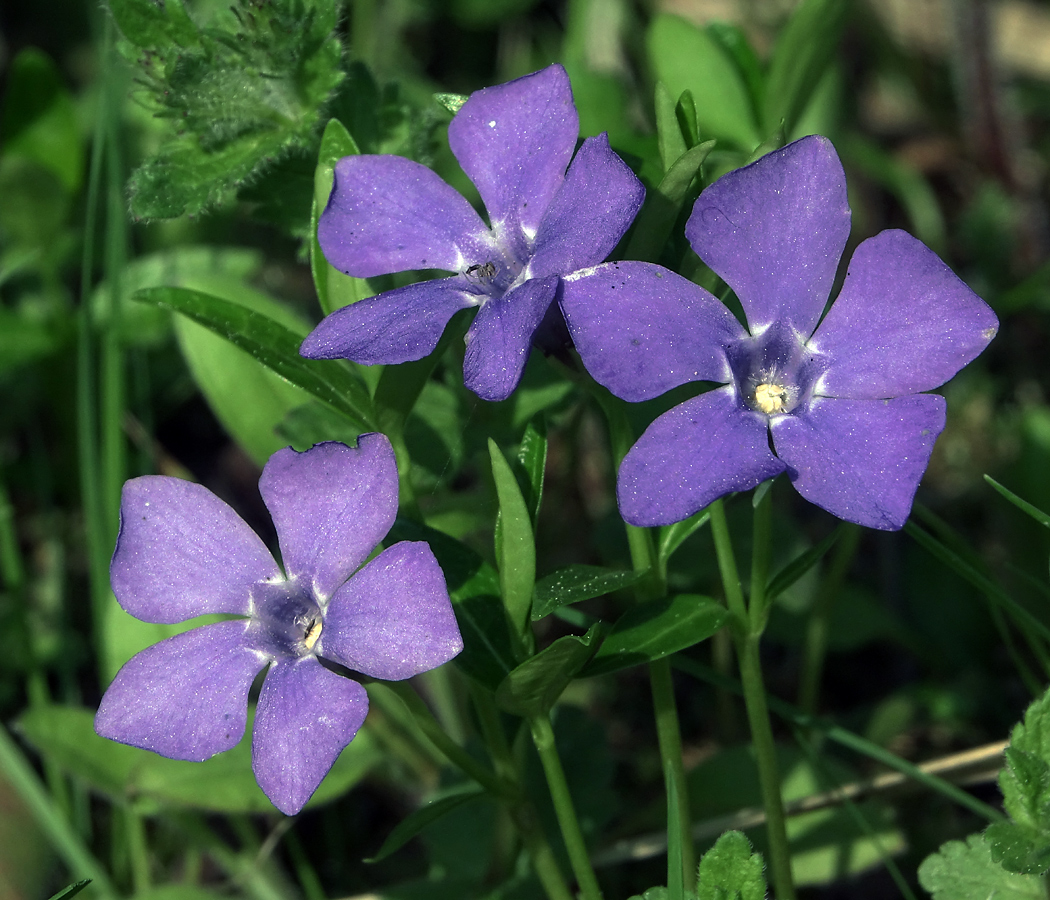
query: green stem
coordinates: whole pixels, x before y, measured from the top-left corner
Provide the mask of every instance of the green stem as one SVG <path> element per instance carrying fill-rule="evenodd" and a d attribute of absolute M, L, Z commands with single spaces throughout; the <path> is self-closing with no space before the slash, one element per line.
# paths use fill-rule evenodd
<path fill-rule="evenodd" d="M 648 664 L 658 742 L 668 801 L 668 835 L 669 847 L 676 834 L 680 845 L 680 866 L 674 866 L 673 854 L 668 854 L 668 885 L 672 897 L 684 897 L 684 887 L 695 877 L 696 861 L 691 831 L 691 819 L 688 788 L 684 768 L 679 721 L 673 689 L 670 658 L 666 657 Z M 676 894 L 672 887 L 677 881 L 683 889 Z"/>
<path fill-rule="evenodd" d="M 555 739 L 548 713 L 530 717 L 529 722 L 534 743 L 542 764 L 567 853 L 582 896 L 586 900 L 602 900 L 602 895 L 586 846 L 561 762 L 555 744 Z"/>
<path fill-rule="evenodd" d="M 668 886 L 676 885 L 683 876 L 687 885 L 694 877 L 696 861 L 691 832 L 691 814 L 687 782 L 683 759 L 680 726 L 674 694 L 669 658 L 650 663 L 649 669 L 659 750 L 666 788 L 674 793 L 674 804 L 668 794 L 668 847 L 675 843 L 680 847 L 681 866 L 668 854 Z M 649 577 L 637 585 L 636 594 L 639 600 L 664 596 L 667 592 L 665 570 L 658 562 L 651 530 L 625 524 L 634 571 L 648 573 Z M 600 386 L 591 383 L 590 390 L 606 416 L 615 468 L 617 469 L 633 443 L 634 435 L 626 414 L 625 404 Z"/>
<path fill-rule="evenodd" d="M 731 617 L 745 701 L 766 815 L 772 874 L 777 900 L 795 900 L 796 894 L 791 869 L 790 847 L 787 838 L 779 772 L 760 661 L 760 639 L 766 616 L 764 579 L 757 597 L 753 597 L 750 612 L 744 597 L 722 501 L 718 500 L 710 505 L 710 520 L 718 564 Z M 766 542 L 767 547 L 754 547 L 752 578 L 753 583 L 763 574 L 768 577 L 768 538 L 769 534 L 768 511 L 761 508 L 770 502 L 768 491 L 756 506 L 755 535 Z"/>
<path fill-rule="evenodd" d="M 514 789 L 499 778 L 452 740 L 444 730 L 411 685 L 406 682 L 391 682 L 386 684 L 407 706 L 421 730 L 426 736 L 448 760 L 474 779 L 496 797 L 508 798 L 514 796 Z"/>
<path fill-rule="evenodd" d="M 491 695 L 480 688 L 473 688 L 472 693 L 482 734 L 499 777 L 515 786 L 517 797 L 505 802 L 508 813 L 527 850 L 536 874 L 550 900 L 573 900 L 571 891 L 565 881 L 559 865 L 540 823 L 534 807 L 527 799 L 521 785 L 517 767 L 500 720 L 500 715 Z"/>
<path fill-rule="evenodd" d="M 843 581 L 855 555 L 861 535 L 859 526 L 849 523 L 842 523 L 843 534 L 837 545 L 827 574 L 821 585 L 808 622 L 800 680 L 799 705 L 805 713 L 815 713 L 819 702 L 819 694 L 831 615 L 836 600 L 840 594 Z"/>

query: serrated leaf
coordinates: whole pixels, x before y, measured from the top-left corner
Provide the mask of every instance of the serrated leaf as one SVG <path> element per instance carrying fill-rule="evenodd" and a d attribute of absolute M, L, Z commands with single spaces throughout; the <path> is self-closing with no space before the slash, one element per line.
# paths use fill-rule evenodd
<path fill-rule="evenodd" d="M 127 40 L 142 48 L 154 47 L 170 42 L 183 47 L 193 45 L 198 40 L 198 30 L 187 14 L 180 0 L 168 0 L 164 3 L 157 3 L 150 0 L 109 0 L 108 6 L 120 31 Z"/>
<path fill-rule="evenodd" d="M 442 818 L 454 810 L 472 801 L 485 796 L 485 791 L 477 786 L 464 790 L 459 790 L 432 800 L 403 819 L 389 834 L 375 855 L 364 860 L 367 863 L 376 863 L 391 855 L 415 837 L 428 826 Z"/>
<path fill-rule="evenodd" d="M 593 660 L 582 673 L 582 677 L 589 677 L 652 661 L 682 650 L 710 637 L 721 628 L 729 618 L 726 608 L 711 598 L 699 595 L 682 594 L 637 605 L 624 614 L 616 623 Z"/>
<path fill-rule="evenodd" d="M 501 594 L 509 621 L 518 635 L 524 635 L 529 625 L 535 574 L 535 545 L 530 516 L 523 496 L 513 472 L 496 443 L 490 437 L 488 444 L 493 476 L 500 508 L 500 525 L 496 537 L 496 554 L 499 570 Z"/>
<path fill-rule="evenodd" d="M 982 900 L 993 897 L 997 900 L 1045 900 L 1042 878 L 1007 872 L 992 859 L 989 846 L 982 835 L 970 835 L 966 842 L 952 841 L 943 844 L 937 853 L 926 858 L 917 870 L 921 886 L 933 895 L 933 900 Z"/>
<path fill-rule="evenodd" d="M 273 320 L 233 303 L 195 291 L 177 288 L 153 288 L 136 292 L 131 299 L 171 309 L 183 314 L 233 343 L 285 379 L 313 395 L 350 419 L 366 431 L 375 429 L 371 401 L 363 384 L 345 368 L 332 361 L 305 360 L 297 354 L 301 337 Z"/>
<path fill-rule="evenodd" d="M 1046 812 L 1050 796 L 1050 690 L 1027 708 L 1023 721 L 1013 728 L 1009 747 L 1005 751 L 1006 764 L 1000 773 L 999 780 L 1004 799 L 1004 809 L 1016 822 L 1037 827 L 1050 834 L 1050 820 Z"/>
<path fill-rule="evenodd" d="M 706 852 L 701 859 L 698 870 L 697 900 L 764 900 L 766 893 L 766 885 L 763 873 L 764 862 L 761 854 L 754 853 L 746 836 L 740 832 L 732 831 L 722 835 L 711 849 Z"/>
<path fill-rule="evenodd" d="M 683 18 L 661 13 L 652 20 L 647 36 L 647 47 L 651 68 L 673 97 L 678 97 L 686 90 L 692 91 L 700 130 L 703 136 L 721 138 L 748 152 L 761 140 L 750 112 L 750 102 L 745 84 L 736 67 L 719 45 L 710 35 Z"/>
<path fill-rule="evenodd" d="M 542 414 L 534 417 L 527 425 L 520 444 L 516 460 L 525 477 L 525 483 L 520 485 L 529 513 L 532 526 L 535 531 L 542 499 L 547 453 L 547 432 L 545 419 Z"/>
<path fill-rule="evenodd" d="M 507 712 L 527 718 L 548 713 L 569 683 L 591 659 L 599 645 L 602 626 L 597 622 L 583 637 L 571 635 L 560 638 L 510 672 L 496 691 L 496 701 Z"/>
<path fill-rule="evenodd" d="M 500 580 L 496 570 L 471 549 L 448 535 L 409 519 L 398 518 L 384 543 L 390 544 L 401 540 L 426 541 L 433 551 L 444 574 L 464 643 L 464 650 L 454 659 L 454 664 L 479 683 L 494 691 L 516 664 L 506 617 L 500 597 Z"/>
<path fill-rule="evenodd" d="M 314 177 L 314 195 L 311 209 L 310 242 L 310 260 L 311 270 L 321 309 L 327 315 L 337 309 L 373 295 L 366 280 L 347 275 L 330 265 L 325 258 L 317 238 L 317 228 L 319 217 L 327 205 L 333 185 L 335 164 L 343 157 L 361 154 L 357 143 L 343 124 L 337 119 L 329 119 L 322 137 Z"/>
<path fill-rule="evenodd" d="M 763 122 L 763 131 L 772 132 L 783 122 L 785 132 L 791 134 L 798 118 L 811 98 L 816 87 L 838 48 L 849 9 L 848 0 L 804 0 L 796 8 L 777 39 L 767 72 Z"/>
<path fill-rule="evenodd" d="M 595 566 L 575 564 L 560 569 L 538 581 L 535 586 L 532 616 L 533 622 L 541 619 L 563 606 L 602 596 L 629 586 L 641 580 L 646 574 L 627 570 L 616 570 Z"/>
<path fill-rule="evenodd" d="M 820 542 L 794 559 L 777 572 L 770 580 L 767 586 L 767 602 L 771 603 L 781 594 L 793 585 L 815 566 L 827 553 L 839 538 L 842 532 L 842 525 L 840 525 Z"/>
<path fill-rule="evenodd" d="M 1014 822 L 998 822 L 990 825 L 985 831 L 985 838 L 991 850 L 992 859 L 1008 871 L 1021 874 L 1040 875 L 1050 869 L 1050 840 L 1036 828 Z"/>

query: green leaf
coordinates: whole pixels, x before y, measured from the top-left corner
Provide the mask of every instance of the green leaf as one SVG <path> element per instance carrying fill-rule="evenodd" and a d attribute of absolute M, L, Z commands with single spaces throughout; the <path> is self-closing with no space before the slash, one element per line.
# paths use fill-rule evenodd
<path fill-rule="evenodd" d="M 529 626 L 535 575 L 535 547 L 530 515 L 523 496 L 513 472 L 495 442 L 489 437 L 488 444 L 493 476 L 499 503 L 500 517 L 495 550 L 499 570 L 501 594 L 509 620 L 516 634 L 524 636 Z"/>
<path fill-rule="evenodd" d="M 651 67 L 658 80 L 663 82 L 672 97 L 679 97 L 686 90 L 692 91 L 700 129 L 703 136 L 724 139 L 747 153 L 761 141 L 755 123 L 749 112 L 751 106 L 746 87 L 737 68 L 715 40 L 704 31 L 686 20 L 675 15 L 659 14 L 652 20 L 647 36 L 647 47 Z"/>
<path fill-rule="evenodd" d="M 525 483 L 520 485 L 528 508 L 532 527 L 535 531 L 542 499 L 547 452 L 547 432 L 545 418 L 541 414 L 534 417 L 526 427 L 519 449 L 516 461 L 525 475 Z"/>
<path fill-rule="evenodd" d="M 785 133 L 790 134 L 838 48 L 849 9 L 848 0 L 804 0 L 795 9 L 776 42 L 767 73 L 763 123 L 763 131 L 770 132 L 776 130 L 783 121 Z"/>
<path fill-rule="evenodd" d="M 68 900 L 80 892 L 91 883 L 91 879 L 87 879 L 74 882 L 53 895 L 49 900 Z"/>
<path fill-rule="evenodd" d="M 139 891 L 134 894 L 134 900 L 221 900 L 228 895 L 208 890 L 197 885 L 185 883 L 174 883 L 154 886 L 144 891 Z"/>
<path fill-rule="evenodd" d="M 1021 874 L 1040 875 L 1050 869 L 1050 840 L 1037 828 L 1012 822 L 1000 822 L 991 824 L 985 831 L 985 838 L 991 850 L 992 859 L 1008 871 Z"/>
<path fill-rule="evenodd" d="M 705 25 L 705 30 L 723 49 L 734 62 L 746 85 L 751 101 L 751 108 L 757 122 L 760 118 L 758 114 L 765 92 L 765 76 L 762 63 L 744 31 L 739 26 L 714 19 Z"/>
<path fill-rule="evenodd" d="M 457 114 L 470 97 L 466 95 L 451 93 L 434 93 L 434 100 L 454 115 Z"/>
<path fill-rule="evenodd" d="M 108 6 L 119 29 L 126 39 L 139 47 L 148 48 L 171 42 L 182 47 L 190 46 L 198 41 L 198 30 L 185 11 L 181 0 L 167 0 L 162 4 L 147 0 L 109 0 Z"/>
<path fill-rule="evenodd" d="M 593 656 L 600 643 L 602 624 L 596 623 L 583 637 L 571 635 L 560 638 L 510 672 L 496 691 L 496 701 L 506 711 L 527 718 L 549 712 L 570 682 Z"/>
<path fill-rule="evenodd" d="M 309 245 L 311 270 L 321 309 L 327 315 L 337 309 L 371 296 L 373 292 L 366 281 L 347 275 L 331 266 L 325 258 L 317 238 L 317 227 L 320 215 L 327 206 L 334 181 L 334 167 L 340 158 L 361 154 L 358 146 L 344 125 L 337 119 L 332 118 L 327 124 L 322 137 L 314 177 L 314 195 L 311 210 L 310 241 Z"/>
<path fill-rule="evenodd" d="M 660 528 L 659 535 L 658 554 L 661 565 L 665 566 L 674 553 L 689 536 L 708 523 L 709 513 L 706 507 L 686 519 Z"/>
<path fill-rule="evenodd" d="M 69 193 L 75 193 L 81 186 L 84 170 L 84 142 L 73 97 L 64 84 L 58 68 L 46 54 L 35 48 L 28 48 L 19 52 L 9 66 L 0 132 L 4 137 L 3 151 L 5 156 L 18 156 L 31 160 L 51 171 Z"/>
<path fill-rule="evenodd" d="M 195 291 L 176 288 L 155 288 L 136 292 L 133 299 L 179 312 L 225 338 L 288 381 L 313 395 L 361 426 L 362 430 L 374 430 L 374 416 L 365 386 L 349 371 L 334 361 L 305 360 L 297 354 L 302 339 L 287 328 L 267 317 L 230 302 Z"/>
<path fill-rule="evenodd" d="M 792 586 L 820 561 L 837 541 L 842 533 L 842 525 L 840 525 L 819 543 L 797 557 L 777 572 L 770 580 L 767 586 L 767 602 L 771 603 L 781 594 Z"/>
<path fill-rule="evenodd" d="M 416 810 L 398 824 L 389 834 L 375 855 L 364 860 L 367 863 L 376 863 L 394 853 L 429 825 L 439 820 L 455 809 L 481 797 L 485 796 L 484 790 L 476 786 L 464 790 L 460 789 L 432 800 L 422 807 Z"/>
<path fill-rule="evenodd" d="M 133 801 L 141 812 L 151 815 L 170 805 L 190 807 L 217 812 L 268 812 L 274 809 L 257 784 L 251 770 L 251 725 L 238 745 L 201 763 L 167 759 L 149 751 L 112 742 L 94 733 L 92 710 L 53 705 L 33 707 L 18 722 L 23 734 L 41 753 L 74 776 L 118 802 Z M 362 729 L 336 762 L 309 803 L 318 804 L 342 794 L 359 781 L 382 759 L 382 753 L 366 729 Z"/>
<path fill-rule="evenodd" d="M 1004 809 L 1016 822 L 1040 829 L 1050 844 L 1050 690 L 1027 708 L 1023 721 L 1013 728 L 1009 747 L 1005 751 L 1006 764 L 1000 773 L 999 780 L 1004 799 Z"/>
<path fill-rule="evenodd" d="M 975 900 L 987 898 L 998 900 L 1045 900 L 1042 878 L 1008 872 L 992 859 L 990 848 L 983 835 L 976 834 L 969 837 L 966 842 L 952 841 L 943 844 L 937 853 L 926 858 L 918 869 L 919 882 L 925 890 L 932 894 L 934 900 Z"/>
<path fill-rule="evenodd" d="M 687 145 L 676 112 L 676 102 L 663 83 L 658 81 L 655 91 L 655 108 L 658 142 L 661 159 L 665 173 L 687 151 Z"/>
<path fill-rule="evenodd" d="M 745 835 L 737 831 L 731 831 L 722 835 L 711 849 L 706 852 L 701 859 L 698 870 L 697 900 L 764 900 L 766 893 L 766 885 L 763 873 L 763 859 L 761 854 L 753 853 L 750 843 Z"/>
<path fill-rule="evenodd" d="M 716 142 L 710 141 L 692 147 L 677 159 L 663 178 L 656 190 L 648 193 L 637 220 L 626 254 L 627 258 L 654 261 L 658 258 L 671 233 L 681 211 L 690 186 Z"/>
<path fill-rule="evenodd" d="M 183 316 L 176 316 L 174 325 L 180 348 L 195 381 L 218 419 L 233 438 L 257 464 L 263 465 L 269 456 L 286 445 L 275 429 L 290 411 L 305 404 L 311 397 L 221 335 Z M 263 316 L 292 331 L 298 338 L 305 335 L 307 325 L 274 300 L 239 283 L 223 299 Z"/>
<path fill-rule="evenodd" d="M 1032 504 L 1017 495 L 986 474 L 984 478 L 989 485 L 1016 507 L 1044 526 L 1050 528 L 1050 516 Z"/>
<path fill-rule="evenodd" d="M 631 585 L 642 579 L 645 574 L 627 570 L 616 570 L 595 566 L 575 564 L 560 569 L 538 581 L 535 586 L 532 616 L 533 622 L 541 619 L 563 606 L 602 596 Z"/>
<path fill-rule="evenodd" d="M 618 620 L 595 657 L 582 673 L 583 677 L 603 674 L 658 659 L 685 649 L 710 637 L 721 628 L 728 618 L 728 613 L 724 606 L 711 598 L 699 595 L 683 594 L 644 603 L 633 607 Z"/>
<path fill-rule="evenodd" d="M 403 540 L 428 542 L 442 568 L 464 642 L 464 650 L 454 659 L 455 665 L 479 683 L 494 691 L 516 664 L 506 615 L 499 596 L 500 584 L 498 573 L 473 550 L 446 534 L 409 519 L 398 518 L 385 541 L 387 545 Z"/>

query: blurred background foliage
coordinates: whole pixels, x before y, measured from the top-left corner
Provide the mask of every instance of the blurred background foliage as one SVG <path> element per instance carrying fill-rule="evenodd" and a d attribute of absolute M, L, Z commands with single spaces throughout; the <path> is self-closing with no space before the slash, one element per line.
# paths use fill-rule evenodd
<path fill-rule="evenodd" d="M 122 480 L 149 471 L 195 478 L 229 501 L 272 542 L 272 529 L 255 488 L 260 464 L 279 446 L 356 434 L 321 405 L 197 323 L 129 299 L 136 289 L 176 284 L 263 312 L 300 336 L 330 308 L 417 276 L 343 282 L 318 259 L 310 230 L 335 157 L 351 150 L 399 153 L 429 165 L 476 201 L 446 144 L 449 111 L 434 94 L 463 94 L 561 61 L 571 76 L 584 136 L 604 132 L 654 194 L 680 153 L 716 138 L 701 176 L 708 181 L 782 141 L 815 132 L 832 137 L 848 170 L 854 244 L 886 227 L 906 227 L 936 250 L 999 314 L 1003 328 L 988 352 L 946 387 L 950 415 L 920 492 L 916 522 L 1048 624 L 1048 534 L 983 482 L 986 473 L 1043 510 L 1050 509 L 1050 271 L 1047 166 L 1050 159 L 1050 2 L 966 0 L 750 0 L 353 0 L 341 7 L 332 0 L 112 0 L 108 10 L 85 0 L 47 0 L 0 6 L 0 719 L 14 729 L 62 828 L 0 778 L 0 898 L 42 897 L 65 884 L 78 846 L 104 861 L 96 895 L 198 900 L 224 894 L 258 897 L 473 897 L 510 883 L 501 896 L 535 896 L 535 885 L 517 869 L 492 802 L 471 798 L 391 857 L 365 865 L 400 819 L 443 786 L 441 764 L 379 688 L 369 724 L 305 814 L 291 826 L 268 808 L 251 779 L 246 745 L 199 768 L 98 741 L 88 723 L 105 683 L 124 659 L 174 629 L 133 622 L 112 602 L 106 573 Z M 1048 679 L 1046 648 L 960 573 L 903 534 L 861 533 L 843 559 L 841 600 L 822 604 L 811 576 L 786 591 L 770 625 L 769 688 L 794 703 L 820 628 L 823 690 L 800 699 L 875 744 L 916 762 L 1001 740 Z M 569 563 L 610 563 L 624 556 L 600 416 L 535 358 L 511 400 L 486 405 L 461 388 L 454 358 L 428 379 L 405 428 L 415 491 L 428 523 L 490 557 L 495 498 L 487 473 L 486 437 L 513 447 L 538 412 L 548 421 L 547 501 L 539 522 L 540 576 Z M 662 880 L 661 865 L 634 839 L 661 827 L 660 774 L 642 673 L 574 681 L 557 710 L 558 739 L 609 897 L 624 897 Z M 867 800 L 870 831 L 858 834 L 840 806 L 791 820 L 805 897 L 883 897 L 894 888 L 881 861 L 894 856 L 909 882 L 924 856 L 981 825 L 973 815 L 933 794 Z M 683 671 L 677 683 L 696 819 L 713 822 L 758 803 L 741 710 L 732 695 Z M 786 795 L 799 798 L 878 771 L 870 759 L 822 745 L 821 765 L 785 745 Z M 781 563 L 828 536 L 836 523 L 778 490 Z M 699 530 L 671 561 L 670 583 L 681 591 L 717 580 L 708 536 Z M 447 727 L 468 739 L 472 724 L 460 705 L 465 676 L 452 672 L 452 691 L 424 684 Z M 708 276 L 683 242 L 680 217 L 658 259 L 702 281 Z M 726 671 L 728 643 L 720 638 L 682 655 L 687 665 Z M 994 765 L 977 775 L 976 796 L 995 804 Z M 608 618 L 623 606 L 615 594 L 584 607 Z M 639 428 L 670 402 L 665 398 L 636 409 Z M 328 288 L 319 305 L 310 261 Z M 569 627 L 550 619 L 547 639 Z"/>

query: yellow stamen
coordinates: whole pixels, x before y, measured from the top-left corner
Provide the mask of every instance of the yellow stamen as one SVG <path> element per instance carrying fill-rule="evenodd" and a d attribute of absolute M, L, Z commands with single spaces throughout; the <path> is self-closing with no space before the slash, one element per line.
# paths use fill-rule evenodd
<path fill-rule="evenodd" d="M 304 644 L 307 650 L 312 650 L 319 638 L 322 630 L 322 619 L 318 616 L 310 625 L 304 637 Z"/>
<path fill-rule="evenodd" d="M 755 404 L 760 411 L 768 415 L 784 412 L 788 402 L 788 391 L 781 385 L 774 383 L 760 383 L 755 390 Z"/>

